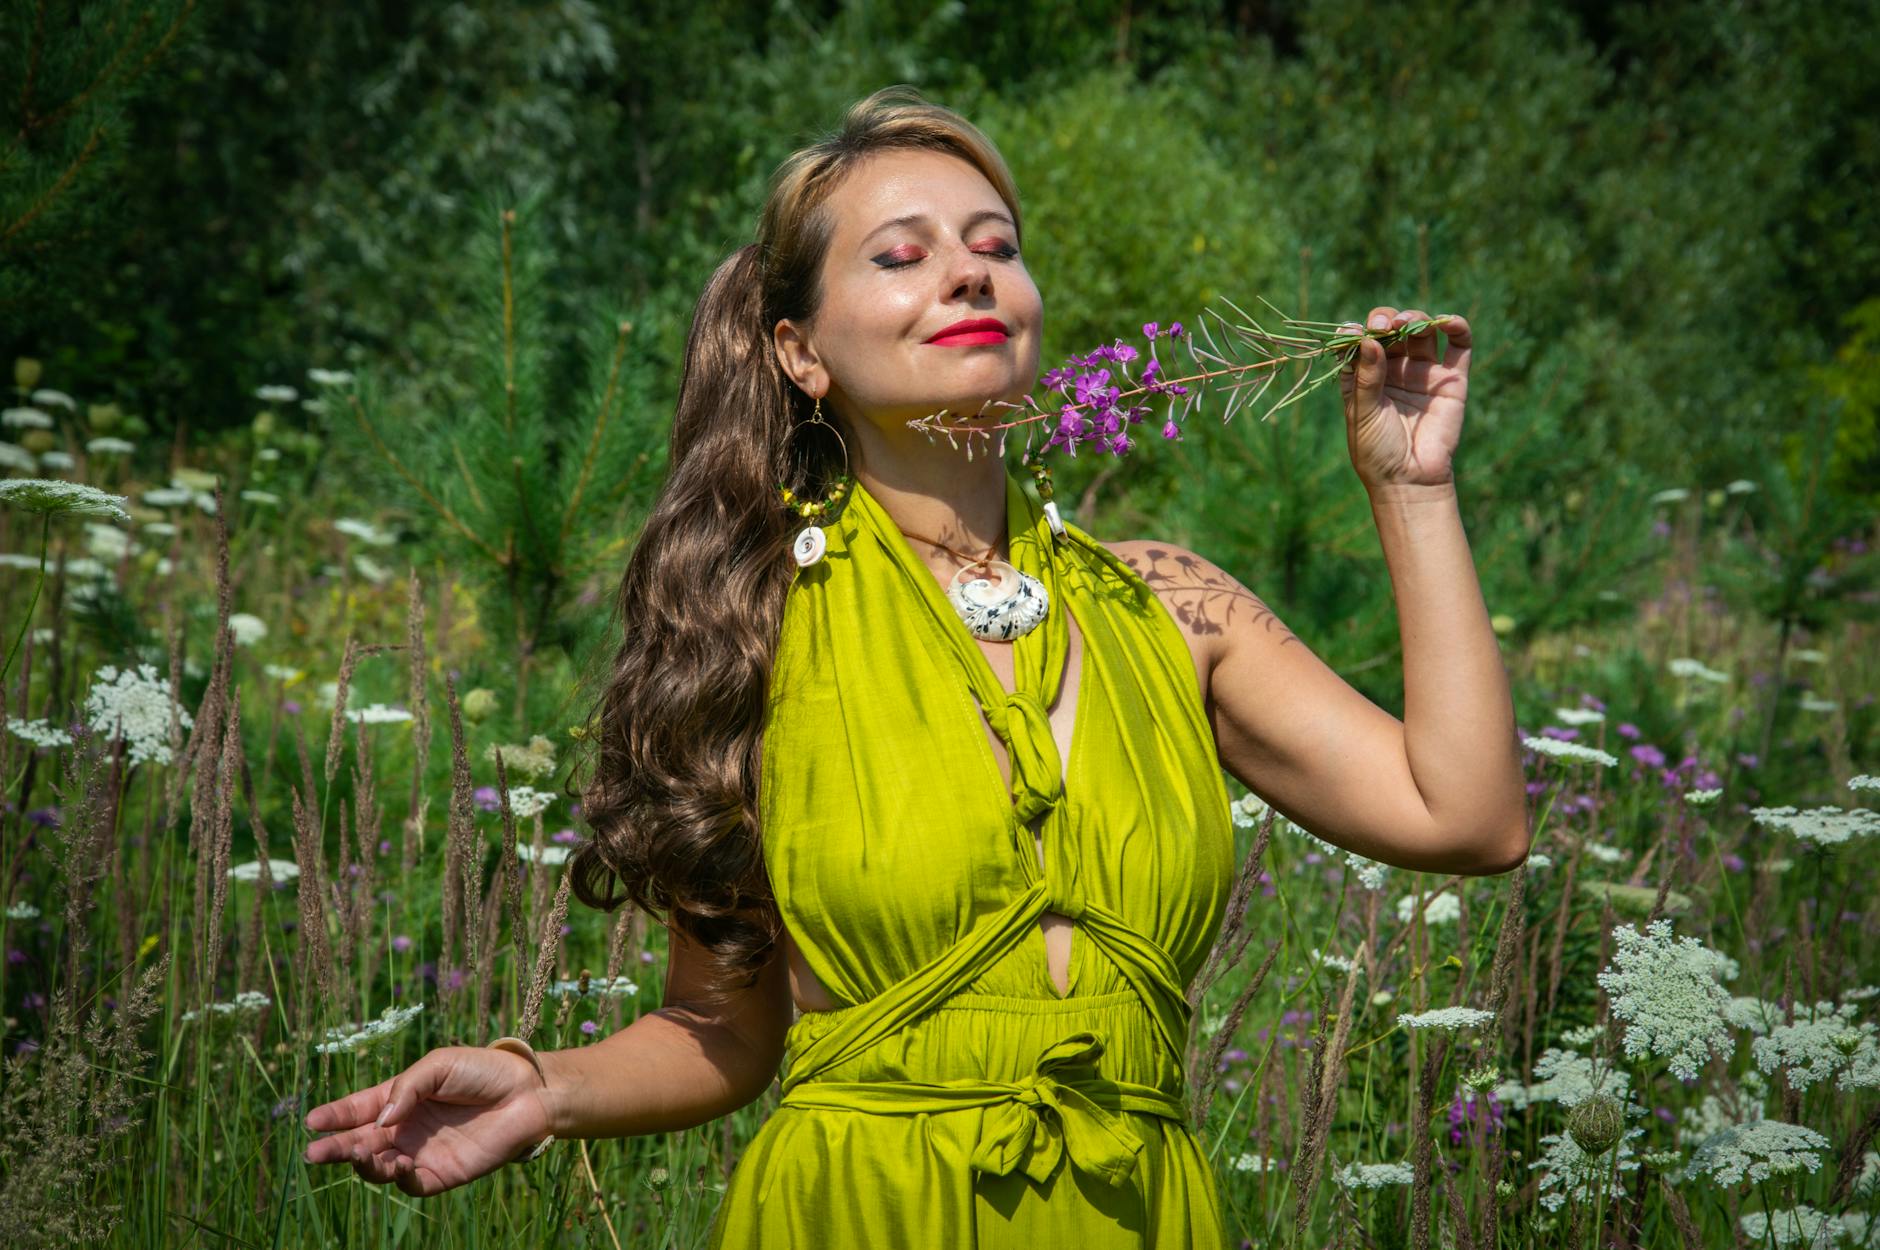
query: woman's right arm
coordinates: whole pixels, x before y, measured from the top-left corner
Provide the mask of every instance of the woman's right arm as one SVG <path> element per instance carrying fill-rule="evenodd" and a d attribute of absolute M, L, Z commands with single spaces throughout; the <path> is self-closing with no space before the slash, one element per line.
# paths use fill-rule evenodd
<path fill-rule="evenodd" d="M 542 1093 L 551 1131 L 559 1138 L 603 1138 L 673 1131 L 707 1123 L 755 1100 L 772 1083 L 780 1064 L 792 1012 L 785 959 L 779 942 L 752 984 L 715 999 L 707 997 L 708 967 L 699 947 L 669 929 L 670 953 L 664 1005 L 595 1045 L 537 1053 L 548 1086 Z"/>

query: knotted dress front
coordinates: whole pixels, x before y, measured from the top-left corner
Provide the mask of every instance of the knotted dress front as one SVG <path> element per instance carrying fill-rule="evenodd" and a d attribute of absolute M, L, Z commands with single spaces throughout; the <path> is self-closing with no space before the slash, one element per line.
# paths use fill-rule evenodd
<path fill-rule="evenodd" d="M 781 1101 L 737 1164 L 713 1228 L 713 1247 L 1215 1247 L 1225 1242 L 1213 1172 L 1184 1118 L 1185 991 L 1218 932 L 1235 864 L 1230 805 L 1188 647 L 1170 614 L 1134 570 L 1074 524 L 1065 545 L 1054 540 L 1032 486 L 1007 467 L 1006 500 L 1011 563 L 1043 581 L 1051 598 L 1045 622 L 1013 643 L 1017 689 L 1006 691 L 938 583 L 890 517 L 858 482 L 819 562 L 796 572 L 786 603 L 766 719 L 760 799 L 764 856 L 778 908 L 806 963 L 841 1007 L 801 1014 L 789 1031 Z M 1049 720 L 1068 654 L 1067 610 L 1084 640 L 1070 759 L 1062 762 Z M 1049 911 L 1074 920 L 1068 992 L 1060 996 L 1048 973 L 1040 918 Z M 1012 777 L 1008 792 L 980 715 L 1007 747 Z"/>

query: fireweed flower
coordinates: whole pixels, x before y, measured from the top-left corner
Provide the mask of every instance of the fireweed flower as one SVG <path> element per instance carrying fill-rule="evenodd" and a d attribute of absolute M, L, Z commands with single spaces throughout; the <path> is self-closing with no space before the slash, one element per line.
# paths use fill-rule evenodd
<path fill-rule="evenodd" d="M 1789 831 L 1797 838 L 1824 846 L 1844 843 L 1852 837 L 1880 833 L 1880 812 L 1862 808 L 1846 809 L 1830 806 L 1816 807 L 1802 813 L 1791 805 L 1751 808 L 1751 817 L 1763 827 Z"/>
<path fill-rule="evenodd" d="M 133 672 L 108 665 L 99 669 L 85 702 L 86 721 L 115 738 L 122 736 L 129 744 L 129 761 L 134 764 L 148 760 L 160 764 L 170 764 L 171 754 L 168 742 L 171 697 L 168 680 L 159 676 L 154 665 L 144 662 Z M 183 728 L 193 727 L 193 718 L 187 710 L 177 710 Z"/>
<path fill-rule="evenodd" d="M 1627 1057 L 1665 1056 L 1674 1075 L 1693 1080 L 1698 1067 L 1714 1054 L 1729 1054 L 1735 1039 L 1722 1013 L 1731 998 L 1718 979 L 1733 979 L 1738 971 L 1735 961 L 1688 937 L 1672 938 L 1670 920 L 1658 920 L 1641 933 L 1633 925 L 1617 926 L 1611 931 L 1617 945 L 1611 966 L 1597 975 L 1598 984 L 1611 995 L 1613 1014 L 1628 1023 L 1623 1036 Z"/>
<path fill-rule="evenodd" d="M 1703 1175 L 1720 1185 L 1755 1184 L 1774 1177 L 1802 1171 L 1816 1172 L 1821 1164 L 1818 1152 L 1831 1148 L 1827 1138 L 1815 1130 L 1770 1119 L 1758 1119 L 1729 1126 L 1711 1135 L 1697 1146 L 1679 1181 Z"/>

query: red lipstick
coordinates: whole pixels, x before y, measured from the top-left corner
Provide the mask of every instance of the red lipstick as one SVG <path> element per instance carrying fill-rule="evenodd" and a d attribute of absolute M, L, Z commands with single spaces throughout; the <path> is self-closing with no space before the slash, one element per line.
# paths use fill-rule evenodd
<path fill-rule="evenodd" d="M 962 346 L 987 345 L 1003 343 L 1010 334 L 1003 322 L 990 318 L 974 318 L 960 321 L 946 327 L 925 342 L 930 345 L 947 346 Z"/>

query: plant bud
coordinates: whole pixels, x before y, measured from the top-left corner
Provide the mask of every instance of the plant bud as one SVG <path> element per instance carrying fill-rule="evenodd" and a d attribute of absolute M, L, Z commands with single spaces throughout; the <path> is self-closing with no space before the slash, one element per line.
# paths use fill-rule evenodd
<path fill-rule="evenodd" d="M 42 429 L 32 429 L 24 432 L 20 439 L 20 445 L 34 454 L 42 454 L 57 448 L 57 438 L 53 431 Z"/>
<path fill-rule="evenodd" d="M 1864 1036 L 1859 1030 L 1847 1029 L 1836 1033 L 1831 1039 L 1832 1044 L 1843 1056 L 1852 1056 L 1860 1047 Z"/>
<path fill-rule="evenodd" d="M 648 1187 L 656 1191 L 666 1189 L 670 1183 L 670 1175 L 666 1167 L 653 1167 L 646 1173 L 646 1183 Z"/>
<path fill-rule="evenodd" d="M 495 711 L 497 702 L 494 692 L 486 688 L 476 688 L 466 693 L 462 701 L 462 714 L 464 719 L 472 723 L 480 723 Z"/>
<path fill-rule="evenodd" d="M 122 423 L 123 414 L 116 402 L 88 405 L 88 418 L 91 429 L 96 433 L 109 434 Z"/>
<path fill-rule="evenodd" d="M 272 410 L 264 410 L 256 415 L 252 423 L 252 428 L 255 434 L 261 438 L 271 437 L 277 426 L 277 418 Z"/>
<path fill-rule="evenodd" d="M 1515 1193 L 1515 1188 L 1508 1180 L 1503 1179 L 1496 1182 L 1495 1190 L 1497 1197 L 1503 1200 L 1511 1199 Z"/>
<path fill-rule="evenodd" d="M 1568 1135 L 1587 1156 L 1597 1157 L 1609 1150 L 1620 1140 L 1624 1130 L 1624 1109 L 1619 1100 L 1608 1094 L 1596 1093 L 1571 1108 L 1567 1116 Z"/>
<path fill-rule="evenodd" d="M 1487 1091 L 1498 1083 L 1499 1075 L 1497 1067 L 1493 1064 L 1487 1064 L 1471 1071 L 1464 1076 L 1463 1083 L 1471 1090 L 1477 1092 Z"/>
<path fill-rule="evenodd" d="M 29 390 L 36 386 L 42 374 L 42 366 L 40 360 L 24 357 L 18 357 L 15 362 L 14 371 L 16 386 L 24 390 Z"/>
<path fill-rule="evenodd" d="M 149 433 L 149 425 L 141 416 L 131 415 L 124 420 L 122 433 L 128 438 L 135 439 L 143 436 Z"/>

